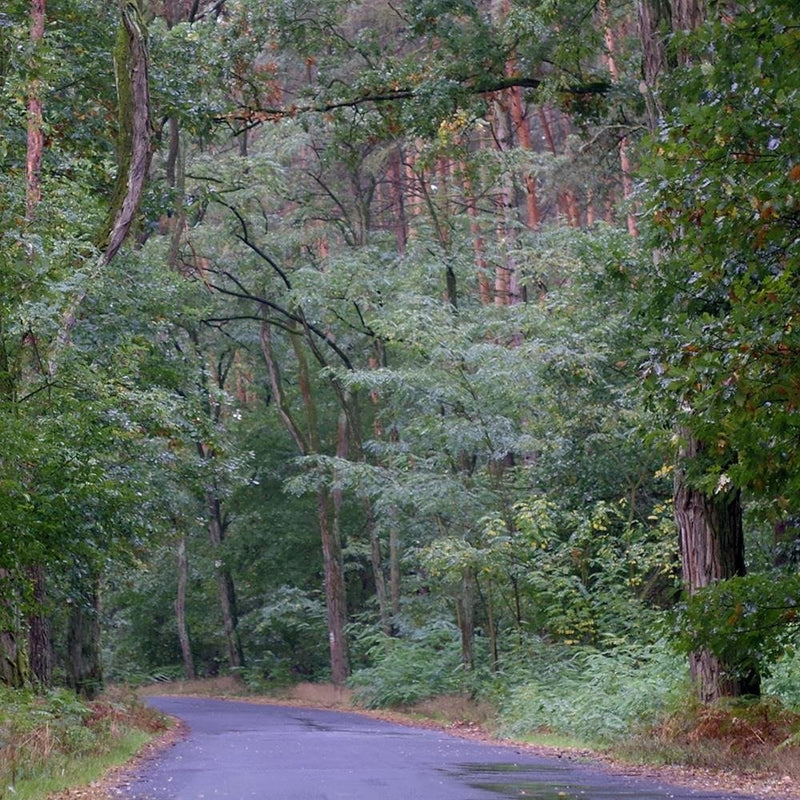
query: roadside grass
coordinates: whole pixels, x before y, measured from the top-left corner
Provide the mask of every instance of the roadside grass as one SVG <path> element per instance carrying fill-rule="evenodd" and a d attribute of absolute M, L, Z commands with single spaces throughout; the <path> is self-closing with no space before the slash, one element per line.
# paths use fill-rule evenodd
<path fill-rule="evenodd" d="M 74 786 L 85 785 L 101 777 L 112 767 L 126 762 L 157 733 L 168 729 L 167 720 L 160 714 L 144 707 L 132 693 L 118 690 L 107 693 L 97 700 L 86 703 L 67 690 L 54 690 L 42 695 L 18 690 L 0 689 L 0 800 L 19 798 L 26 800 L 42 800 L 55 792 Z"/>
<path fill-rule="evenodd" d="M 175 695 L 185 695 L 211 697 L 237 697 L 246 696 L 250 693 L 245 685 L 237 675 L 223 675 L 214 677 L 191 680 L 161 680 L 138 686 L 135 693 L 140 696 Z"/>
<path fill-rule="evenodd" d="M 710 707 L 689 701 L 680 709 L 668 715 L 659 723 L 618 742 L 612 749 L 615 754 L 630 761 L 653 764 L 678 765 L 695 768 L 744 773 L 768 774 L 800 781 L 800 714 L 785 707 L 775 698 L 766 697 L 762 699 L 742 699 L 721 701 Z"/>
<path fill-rule="evenodd" d="M 76 761 L 66 755 L 62 755 L 49 761 L 46 769 L 5 787 L 6 793 L 0 792 L 0 797 L 18 800 L 44 800 L 64 790 L 89 785 L 106 775 L 110 770 L 131 760 L 142 747 L 150 740 L 151 736 L 143 731 L 131 731 L 124 735 L 106 752 L 100 755 L 83 757 Z"/>

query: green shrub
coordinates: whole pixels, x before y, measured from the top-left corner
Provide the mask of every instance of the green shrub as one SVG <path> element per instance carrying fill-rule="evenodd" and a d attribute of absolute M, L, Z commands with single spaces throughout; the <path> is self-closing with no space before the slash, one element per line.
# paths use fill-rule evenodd
<path fill-rule="evenodd" d="M 406 638 L 391 638 L 379 633 L 371 634 L 366 648 L 373 665 L 359 670 L 351 677 L 350 684 L 356 691 L 357 700 L 370 708 L 410 704 L 432 696 L 474 690 L 477 676 L 469 675 L 463 666 L 461 658 L 460 632 L 456 626 L 444 621 L 436 621 L 414 631 Z"/>
<path fill-rule="evenodd" d="M 762 681 L 762 694 L 776 697 L 786 706 L 794 710 L 800 710 L 800 652 L 794 651 L 786 654 L 772 665 L 770 676 Z"/>
<path fill-rule="evenodd" d="M 566 653 L 561 647 L 555 659 L 545 653 L 530 664 L 527 678 L 509 688 L 500 708 L 502 729 L 509 735 L 522 736 L 534 731 L 545 730 L 597 743 L 610 743 L 655 720 L 685 695 L 688 689 L 688 671 L 684 659 L 674 653 L 665 642 L 647 646 L 627 645 L 604 652 L 576 646 Z"/>
<path fill-rule="evenodd" d="M 68 690 L 53 690 L 43 695 L 0 687 L 0 799 L 17 795 L 24 784 L 62 776 L 70 766 L 85 760 L 89 761 L 107 753 L 132 734 L 140 738 L 165 728 L 163 718 L 145 707 L 131 694 L 85 702 Z"/>

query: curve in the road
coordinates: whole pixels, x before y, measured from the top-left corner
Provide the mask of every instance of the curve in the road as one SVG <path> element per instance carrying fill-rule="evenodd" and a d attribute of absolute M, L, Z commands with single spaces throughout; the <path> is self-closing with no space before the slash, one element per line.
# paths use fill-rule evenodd
<path fill-rule="evenodd" d="M 402 726 L 350 713 L 219 700 L 162 697 L 149 700 L 152 705 L 187 722 L 190 732 L 187 738 L 143 766 L 124 792 L 128 800 L 208 800 L 218 798 L 273 800 L 497 800 L 508 797 L 550 800 L 748 800 L 741 795 L 729 795 L 667 786 L 642 779 L 615 775 L 592 767 L 529 754 L 513 748 L 470 741 L 437 731 Z"/>

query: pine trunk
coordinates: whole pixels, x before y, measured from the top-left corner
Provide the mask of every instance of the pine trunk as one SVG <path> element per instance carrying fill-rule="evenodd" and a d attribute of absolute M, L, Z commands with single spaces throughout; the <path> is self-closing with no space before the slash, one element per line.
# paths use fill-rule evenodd
<path fill-rule="evenodd" d="M 28 648 L 31 679 L 38 688 L 49 688 L 52 684 L 52 673 L 54 657 L 51 625 L 47 613 L 46 574 L 42 566 L 37 565 L 28 568 L 27 573 L 31 585 L 33 606 L 28 616 Z"/>

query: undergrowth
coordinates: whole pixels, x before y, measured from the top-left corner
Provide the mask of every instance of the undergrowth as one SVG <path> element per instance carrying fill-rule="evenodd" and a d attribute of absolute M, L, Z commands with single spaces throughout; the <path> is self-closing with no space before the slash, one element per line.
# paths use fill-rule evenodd
<path fill-rule="evenodd" d="M 786 775 L 795 780 L 800 779 L 800 715 L 784 706 L 775 698 L 724 700 L 707 707 L 691 701 L 668 716 L 660 723 L 631 738 L 616 750 L 630 759 L 643 761 L 731 771 Z"/>
<path fill-rule="evenodd" d="M 392 707 L 413 704 L 433 696 L 473 692 L 478 677 L 465 670 L 462 664 L 460 638 L 456 626 L 440 621 L 416 630 L 406 638 L 392 638 L 379 633 L 368 638 L 363 636 L 362 647 L 366 641 L 366 652 L 373 665 L 359 670 L 350 678 L 350 685 L 355 691 L 356 701 L 369 708 Z"/>
<path fill-rule="evenodd" d="M 29 789 L 32 784 L 54 785 L 53 779 L 62 778 L 76 762 L 100 759 L 119 748 L 121 742 L 141 742 L 148 736 L 166 728 L 167 724 L 163 717 L 142 705 L 132 694 L 118 691 L 91 702 L 82 701 L 74 693 L 60 689 L 38 695 L 28 691 L 0 688 L 0 800 L 31 795 Z"/>
<path fill-rule="evenodd" d="M 506 736 L 524 737 L 533 732 L 545 732 L 571 737 L 588 743 L 605 745 L 630 735 L 632 731 L 655 722 L 686 695 L 688 688 L 687 670 L 682 659 L 674 654 L 665 643 L 658 643 L 648 646 L 617 647 L 607 652 L 578 647 L 551 652 L 545 649 L 532 653 L 524 675 L 516 674 L 500 704 L 501 727 Z"/>

